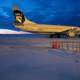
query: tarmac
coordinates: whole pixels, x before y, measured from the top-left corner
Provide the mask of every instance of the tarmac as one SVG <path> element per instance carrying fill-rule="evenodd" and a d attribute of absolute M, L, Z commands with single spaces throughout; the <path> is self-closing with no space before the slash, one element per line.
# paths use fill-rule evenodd
<path fill-rule="evenodd" d="M 51 48 L 51 40 L 49 39 L 20 39 L 22 40 L 18 39 L 0 39 L 0 80 L 80 80 L 80 52 L 75 52 L 64 50 L 59 49 L 55 49 Z"/>

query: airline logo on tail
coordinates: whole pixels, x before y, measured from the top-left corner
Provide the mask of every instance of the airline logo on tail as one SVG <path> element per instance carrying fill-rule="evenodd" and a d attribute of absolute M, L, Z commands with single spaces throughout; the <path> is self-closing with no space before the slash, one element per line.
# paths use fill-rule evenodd
<path fill-rule="evenodd" d="M 13 11 L 15 19 L 14 24 L 16 25 L 20 25 L 24 23 L 25 19 L 24 14 L 19 10 L 17 6 L 14 6 L 13 9 Z"/>

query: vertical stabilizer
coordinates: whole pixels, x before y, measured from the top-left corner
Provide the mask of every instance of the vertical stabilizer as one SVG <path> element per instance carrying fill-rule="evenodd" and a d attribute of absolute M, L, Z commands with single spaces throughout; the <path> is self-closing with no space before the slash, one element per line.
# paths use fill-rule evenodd
<path fill-rule="evenodd" d="M 23 13 L 19 8 L 17 5 L 13 5 L 13 6 L 12 10 L 15 11 L 16 11 L 16 10 L 21 12 L 25 19 L 24 24 L 37 24 L 27 19 L 27 17 L 25 17 Z"/>

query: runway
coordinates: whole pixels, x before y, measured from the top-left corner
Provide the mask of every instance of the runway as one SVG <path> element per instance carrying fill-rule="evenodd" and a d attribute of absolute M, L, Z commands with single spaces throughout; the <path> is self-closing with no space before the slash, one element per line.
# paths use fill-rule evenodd
<path fill-rule="evenodd" d="M 0 39 L 0 80 L 80 80 L 80 53 L 70 52 L 65 50 L 55 49 L 50 48 L 50 42 L 52 40 L 44 39 L 20 39 L 22 40 L 18 39 Z M 40 45 L 42 43 L 38 43 L 41 42 L 41 41 L 44 46 Z M 49 44 L 45 44 L 48 43 L 49 43 Z"/>

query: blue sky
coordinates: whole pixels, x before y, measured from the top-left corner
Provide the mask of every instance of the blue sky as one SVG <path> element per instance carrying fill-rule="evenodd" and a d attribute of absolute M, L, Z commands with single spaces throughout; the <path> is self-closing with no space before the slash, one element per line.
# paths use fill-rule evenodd
<path fill-rule="evenodd" d="M 38 23 L 49 24 L 54 24 L 69 25 L 75 25 L 80 26 L 80 0 L 0 0 L 1 3 L 0 8 L 0 16 L 4 17 L 5 15 L 5 20 L 7 16 L 8 19 L 12 17 L 12 15 L 8 13 L 10 13 L 10 11 L 8 9 L 11 9 L 14 4 L 18 5 L 19 7 L 24 13 L 28 18 L 29 19 Z M 7 9 L 6 11 L 4 8 L 8 8 Z"/>

